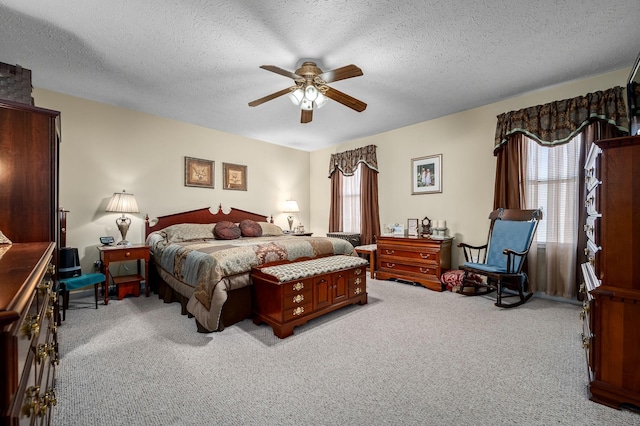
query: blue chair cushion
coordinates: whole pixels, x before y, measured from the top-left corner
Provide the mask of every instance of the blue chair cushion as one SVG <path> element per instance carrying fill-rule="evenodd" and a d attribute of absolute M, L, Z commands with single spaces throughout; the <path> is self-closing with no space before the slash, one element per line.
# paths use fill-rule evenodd
<path fill-rule="evenodd" d="M 89 274 L 84 274 L 77 277 L 68 278 L 60 279 L 60 282 L 65 284 L 65 287 L 67 291 L 78 289 L 92 285 L 105 282 L 106 278 L 104 274 L 100 273 L 91 273 Z"/>
<path fill-rule="evenodd" d="M 521 252 L 527 250 L 530 246 L 535 226 L 535 222 L 508 221 L 502 220 L 495 220 L 488 251 L 486 266 L 492 268 L 496 268 L 490 272 L 507 272 L 507 257 L 503 252 L 504 249 L 510 249 L 514 251 Z M 517 271 L 523 258 L 517 257 L 515 263 L 512 267 L 514 271 Z"/>

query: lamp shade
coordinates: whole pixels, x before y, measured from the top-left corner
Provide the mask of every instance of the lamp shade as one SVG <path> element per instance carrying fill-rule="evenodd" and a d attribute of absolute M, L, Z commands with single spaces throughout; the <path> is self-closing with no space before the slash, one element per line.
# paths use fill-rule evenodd
<path fill-rule="evenodd" d="M 294 200 L 287 200 L 284 205 L 283 212 L 290 213 L 300 212 L 297 202 Z"/>
<path fill-rule="evenodd" d="M 114 193 L 109 202 L 106 208 L 106 212 L 129 213 L 139 213 L 139 210 L 134 194 L 126 193 L 123 189 L 123 192 L 119 193 Z"/>

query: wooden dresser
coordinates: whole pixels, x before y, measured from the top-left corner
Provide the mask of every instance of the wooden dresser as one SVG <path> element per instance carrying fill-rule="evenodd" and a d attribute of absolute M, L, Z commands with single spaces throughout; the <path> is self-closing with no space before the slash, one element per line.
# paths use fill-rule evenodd
<path fill-rule="evenodd" d="M 585 228 L 588 240 L 585 250 L 589 261 L 582 266 L 586 298 L 581 316 L 584 321 L 583 343 L 588 361 L 591 400 L 610 406 L 618 408 L 623 404 L 631 404 L 640 407 L 640 265 L 639 261 L 640 239 L 640 136 L 598 140 L 592 148 L 585 165 L 587 197 L 585 204 L 589 216 Z"/>
<path fill-rule="evenodd" d="M 443 285 L 440 279 L 442 274 L 451 268 L 451 248 L 453 238 L 435 239 L 417 237 L 382 236 L 377 238 L 377 267 L 376 278 L 381 280 L 392 279 L 414 282 L 435 291 L 443 291 Z"/>
<path fill-rule="evenodd" d="M 0 262 L 0 326 L 2 331 L 0 349 L 0 424 L 49 424 L 52 408 L 55 404 L 55 368 L 51 368 L 51 359 L 58 360 L 55 325 L 58 320 L 57 286 L 54 275 L 56 267 L 47 272 L 48 264 L 56 265 L 60 233 L 58 193 L 58 158 L 60 138 L 60 112 L 0 99 L 0 230 L 14 243 L 7 251 L 7 246 L 0 246 L 0 252 L 4 252 Z"/>
<path fill-rule="evenodd" d="M 0 424 L 5 425 L 32 424 L 51 424 L 52 408 L 56 405 L 55 382 L 56 366 L 59 360 L 56 323 L 54 316 L 54 306 L 58 295 L 53 289 L 53 261 L 54 243 L 16 243 L 0 249 L 0 332 Z"/>

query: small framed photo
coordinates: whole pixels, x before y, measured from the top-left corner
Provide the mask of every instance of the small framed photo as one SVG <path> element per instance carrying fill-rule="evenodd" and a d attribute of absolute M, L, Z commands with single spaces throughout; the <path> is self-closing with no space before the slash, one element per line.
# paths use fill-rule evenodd
<path fill-rule="evenodd" d="M 223 163 L 223 189 L 228 190 L 236 190 L 247 191 L 247 166 L 227 163 Z"/>
<path fill-rule="evenodd" d="M 419 223 L 418 219 L 408 219 L 407 234 L 409 236 L 418 236 L 420 231 L 419 227 Z"/>
<path fill-rule="evenodd" d="M 214 188 L 214 161 L 207 160 L 189 157 L 185 157 L 184 167 L 185 177 L 184 185 L 193 187 Z"/>
<path fill-rule="evenodd" d="M 411 159 L 411 163 L 412 195 L 421 194 L 438 193 L 442 193 L 442 154 Z"/>

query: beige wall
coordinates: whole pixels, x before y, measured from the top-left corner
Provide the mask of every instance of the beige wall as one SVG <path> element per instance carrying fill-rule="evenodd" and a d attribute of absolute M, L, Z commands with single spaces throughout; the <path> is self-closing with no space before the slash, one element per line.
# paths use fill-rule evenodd
<path fill-rule="evenodd" d="M 67 246 L 78 247 L 84 272 L 90 272 L 97 255 L 98 236 L 120 236 L 114 221 L 119 215 L 103 212 L 112 193 L 125 189 L 135 194 L 142 213 L 129 215 L 134 220 L 126 238 L 133 242 L 143 242 L 144 215 L 156 216 L 209 206 L 235 207 L 268 215 L 273 213 L 276 224 L 287 228 L 286 215 L 280 212 L 282 203 L 290 197 L 297 200 L 301 209 L 295 219 L 317 235 L 325 235 L 328 227 L 330 188 L 327 172 L 330 154 L 370 144 L 376 144 L 380 171 L 379 180 L 380 223 L 406 223 L 407 218 L 445 219 L 456 242 L 482 243 L 486 238 L 488 213 L 492 208 L 495 161 L 492 151 L 497 114 L 624 84 L 630 71 L 626 69 L 592 78 L 573 82 L 534 92 L 504 101 L 309 153 L 146 114 L 39 89 L 34 90 L 35 105 L 60 111 L 62 120 L 62 141 L 60 153 L 60 204 L 69 211 Z M 411 159 L 435 154 L 443 154 L 443 192 L 438 194 L 411 195 L 410 169 Z M 183 164 L 185 156 L 215 160 L 215 189 L 184 187 Z M 248 165 L 248 192 L 222 190 L 222 162 Z M 461 257 L 456 247 L 453 254 L 453 267 L 459 263 Z"/>
<path fill-rule="evenodd" d="M 455 237 L 454 245 L 462 241 L 474 244 L 486 243 L 488 224 L 487 217 L 493 206 L 493 192 L 495 173 L 495 159 L 493 152 L 496 116 L 502 113 L 531 106 L 582 95 L 591 92 L 625 84 L 630 70 L 626 69 L 593 78 L 577 81 L 530 93 L 514 98 L 452 115 L 346 143 L 312 153 L 310 162 L 311 172 L 311 192 L 315 195 L 311 200 L 311 231 L 318 233 L 325 232 L 328 225 L 330 189 L 330 181 L 327 177 L 330 154 L 372 144 L 376 145 L 379 168 L 379 203 L 381 224 L 396 223 L 406 224 L 408 218 L 446 219 L 450 234 Z M 442 153 L 443 159 L 443 178 L 442 193 L 411 195 L 410 159 Z M 452 266 L 456 266 L 461 262 L 462 256 L 458 249 L 454 248 Z"/>
<path fill-rule="evenodd" d="M 84 272 L 93 272 L 93 261 L 98 259 L 97 245 L 99 236 L 113 235 L 119 241 L 120 235 L 115 223 L 118 214 L 103 212 L 112 193 L 124 190 L 135 194 L 141 214 L 129 214 L 133 222 L 126 239 L 134 243 L 143 243 L 145 213 L 152 217 L 211 206 L 215 209 L 221 202 L 224 208 L 234 207 L 262 214 L 274 216 L 275 223 L 283 227 L 288 227 L 286 215 L 280 212 L 282 205 L 290 196 L 298 201 L 302 211 L 295 216 L 304 224 L 309 224 L 309 153 L 201 127 L 43 90 L 35 89 L 34 93 L 35 105 L 61 111 L 62 143 L 60 147 L 60 205 L 70 211 L 68 218 L 67 246 L 78 247 Z M 215 189 L 210 189 L 184 186 L 184 156 L 215 160 Z M 248 191 L 222 190 L 222 162 L 248 165 Z"/>

